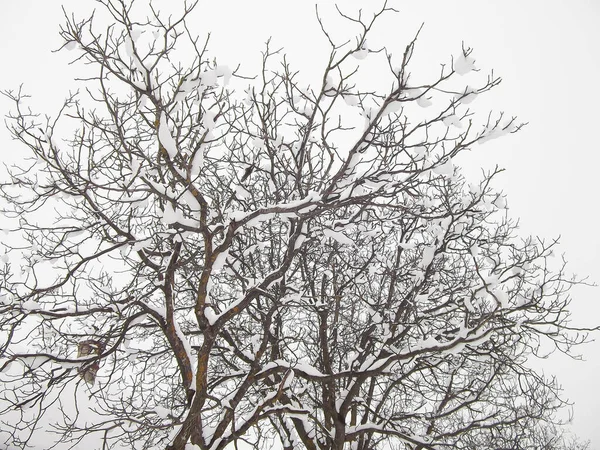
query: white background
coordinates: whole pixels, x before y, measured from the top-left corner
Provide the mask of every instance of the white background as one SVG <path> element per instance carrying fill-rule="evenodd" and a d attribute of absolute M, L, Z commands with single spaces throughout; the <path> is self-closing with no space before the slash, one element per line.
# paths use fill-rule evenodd
<path fill-rule="evenodd" d="M 511 217 L 520 218 L 522 234 L 534 234 L 547 238 L 561 237 L 561 250 L 569 261 L 572 272 L 600 282 L 598 174 L 600 161 L 597 134 L 600 117 L 600 3 L 594 0 L 508 0 L 414 1 L 390 0 L 389 4 L 401 12 L 383 19 L 374 37 L 375 44 L 386 44 L 392 52 L 400 52 L 424 22 L 415 53 L 416 72 L 436 76 L 440 64 L 459 54 L 462 42 L 473 48 L 477 66 L 487 71 L 492 68 L 504 80 L 483 102 L 471 104 L 472 109 L 486 115 L 491 107 L 530 123 L 521 133 L 487 143 L 460 160 L 475 174 L 473 167 L 493 167 L 496 163 L 508 170 L 495 183 L 507 194 Z M 320 32 L 315 18 L 314 3 L 295 0 L 224 0 L 201 2 L 193 23 L 193 30 L 201 35 L 212 32 L 210 51 L 220 62 L 234 67 L 240 63 L 245 74 L 252 74 L 258 66 L 263 43 L 272 35 L 274 47 L 284 47 L 294 68 L 314 77 L 325 63 L 327 44 Z M 61 2 L 48 0 L 0 0 L 0 89 L 17 88 L 21 82 L 33 98 L 32 105 L 40 111 L 53 115 L 72 86 L 78 68 L 66 65 L 74 53 L 50 53 L 61 45 L 57 29 L 62 20 Z M 582 438 L 592 440 L 592 448 L 600 448 L 599 405 L 600 341 L 578 349 L 586 361 L 581 363 L 562 356 L 552 356 L 540 366 L 548 373 L 556 374 L 563 385 L 565 394 L 574 404 L 574 431 Z M 600 324 L 600 307 L 597 288 L 580 287 L 573 291 L 573 324 L 585 326 Z M 23 150 L 1 129 L 0 134 L 0 161 L 17 160 Z M 81 17 L 96 4 L 90 0 L 64 1 L 65 9 Z M 331 21 L 335 35 L 351 37 L 356 29 L 338 27 L 338 22 Z M 318 1 L 323 16 L 332 17 L 334 1 Z M 344 0 L 339 2 L 345 12 L 357 11 L 361 2 Z M 367 16 L 380 2 L 362 2 Z M 10 105 L 0 98 L 0 113 L 4 115 Z"/>

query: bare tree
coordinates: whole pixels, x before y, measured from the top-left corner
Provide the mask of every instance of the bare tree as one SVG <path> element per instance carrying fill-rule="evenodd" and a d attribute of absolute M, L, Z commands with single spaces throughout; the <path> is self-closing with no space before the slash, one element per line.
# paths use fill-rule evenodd
<path fill-rule="evenodd" d="M 29 149 L 29 156 L 12 168 L 1 186 L 6 215 L 19 221 L 6 240 L 1 275 L 1 361 L 3 437 L 6 443 L 25 447 L 40 430 L 53 430 L 57 441 L 73 446 L 94 437 L 102 448 L 220 449 L 243 442 L 252 448 L 375 449 L 567 448 L 564 441 L 541 444 L 540 429 L 551 430 L 563 402 L 556 382 L 529 369 L 525 360 L 551 345 L 566 354 L 590 332 L 568 326 L 569 288 L 580 281 L 567 276 L 560 258 L 551 259 L 556 242 L 516 236 L 517 223 L 507 216 L 505 196 L 490 187 L 498 168 L 469 185 L 456 162 L 459 154 L 485 141 L 518 131 L 523 124 L 499 114 L 479 122 L 466 105 L 501 82 L 491 73 L 476 87 L 461 85 L 460 76 L 475 69 L 471 48 L 444 63 L 434 80 L 413 80 L 409 69 L 417 37 L 398 56 L 367 46 L 367 37 L 380 16 L 394 11 L 385 4 L 371 19 L 338 11 L 360 33 L 348 42 L 337 42 L 317 15 L 331 52 L 318 84 L 304 85 L 284 55 L 267 42 L 260 75 L 252 79 L 208 56 L 208 40 L 200 41 L 187 26 L 197 2 L 184 3 L 181 15 L 164 17 L 150 3 L 148 17 L 135 15 L 132 0 L 98 0 L 114 25 L 96 28 L 94 15 L 82 21 L 65 13 L 64 47 L 76 52 L 76 61 L 92 67 L 94 75 L 83 80 L 83 93 L 70 95 L 57 116 L 43 118 L 29 110 L 22 90 L 3 92 L 15 105 L 7 123 L 15 139 Z M 379 91 L 360 88 L 359 67 L 384 65 Z"/>

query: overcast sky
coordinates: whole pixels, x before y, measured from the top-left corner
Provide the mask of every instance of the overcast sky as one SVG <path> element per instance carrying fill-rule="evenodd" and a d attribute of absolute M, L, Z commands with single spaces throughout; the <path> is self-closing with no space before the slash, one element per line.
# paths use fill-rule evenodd
<path fill-rule="evenodd" d="M 600 123 L 600 2 L 593 0 L 505 0 L 501 1 L 481 0 L 416 1 L 390 0 L 389 4 L 401 12 L 383 19 L 374 37 L 377 44 L 385 44 L 399 53 L 424 22 L 416 52 L 417 70 L 437 74 L 440 63 L 459 53 L 462 42 L 473 48 L 478 68 L 490 69 L 503 78 L 502 84 L 481 103 L 474 102 L 471 108 L 486 116 L 491 107 L 530 123 L 522 132 L 478 147 L 463 162 L 470 167 L 493 167 L 496 163 L 507 169 L 495 184 L 507 194 L 511 216 L 521 218 L 521 233 L 550 238 L 561 236 L 561 250 L 569 261 L 571 270 L 596 282 L 600 281 L 598 190 L 597 174 L 600 161 L 596 132 Z M 200 35 L 212 31 L 211 54 L 230 67 L 241 63 L 248 73 L 257 66 L 264 41 L 271 35 L 275 45 L 284 47 L 295 69 L 315 74 L 326 55 L 326 43 L 319 31 L 312 2 L 293 0 L 223 0 L 201 2 L 195 30 Z M 72 86 L 76 68 L 66 66 L 72 54 L 50 52 L 61 45 L 57 32 L 62 19 L 61 2 L 52 0 L 0 0 L 0 10 L 3 20 L 0 29 L 0 89 L 16 88 L 23 82 L 27 92 L 33 95 L 33 106 L 52 115 Z M 575 404 L 574 430 L 582 438 L 592 440 L 592 448 L 600 449 L 599 405 L 600 341 L 580 349 L 587 362 L 578 362 L 562 357 L 552 357 L 544 366 L 545 370 L 557 374 L 567 395 Z M 573 290 L 573 323 L 588 326 L 600 323 L 599 288 L 579 288 Z M 19 152 L 2 128 L 0 132 L 0 160 L 18 156 Z M 90 0 L 62 1 L 67 10 L 83 14 L 95 4 Z M 332 15 L 334 1 L 318 1 L 325 18 Z M 344 0 L 339 2 L 347 13 L 357 9 L 361 2 Z M 341 35 L 352 36 L 352 30 L 334 29 Z M 0 99 L 0 112 L 6 113 L 8 104 Z"/>

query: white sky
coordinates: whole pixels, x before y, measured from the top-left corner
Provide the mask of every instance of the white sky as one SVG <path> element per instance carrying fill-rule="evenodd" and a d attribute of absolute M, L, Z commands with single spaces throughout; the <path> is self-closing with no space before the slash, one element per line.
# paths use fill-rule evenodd
<path fill-rule="evenodd" d="M 595 0 L 502 0 L 467 0 L 428 1 L 388 0 L 401 13 L 384 19 L 374 41 L 387 44 L 399 54 L 421 23 L 425 23 L 415 54 L 423 73 L 437 74 L 439 63 L 459 53 L 462 41 L 473 48 L 478 67 L 494 70 L 504 81 L 483 103 L 474 102 L 471 107 L 485 116 L 491 107 L 530 123 L 520 134 L 489 142 L 468 156 L 469 165 L 491 167 L 497 164 L 508 169 L 496 182 L 507 193 L 511 216 L 521 218 L 523 234 L 533 233 L 549 239 L 561 235 L 562 249 L 576 274 L 590 276 L 591 281 L 600 281 L 600 252 L 597 170 L 600 160 L 595 132 L 600 121 L 600 3 Z M 211 55 L 218 56 L 219 62 L 234 66 L 240 62 L 248 75 L 257 66 L 264 41 L 271 35 L 275 46 L 284 46 L 294 67 L 314 75 L 323 62 L 327 46 L 316 24 L 313 2 L 293 0 L 223 0 L 201 2 L 195 31 L 200 35 L 212 30 Z M 73 85 L 74 70 L 65 65 L 73 53 L 51 54 L 60 44 L 57 32 L 62 19 L 61 2 L 48 0 L 0 0 L 3 21 L 0 30 L 0 53 L 3 63 L 0 72 L 0 89 L 15 88 L 22 82 L 38 110 L 52 114 Z M 600 413 L 600 390 L 596 376 L 600 371 L 600 341 L 580 349 L 587 362 L 575 362 L 563 357 L 552 357 L 544 366 L 545 370 L 557 374 L 568 397 L 575 403 L 574 431 L 582 438 L 592 440 L 592 448 L 600 448 L 600 428 L 596 423 Z M 591 325 L 600 323 L 600 307 L 597 288 L 579 288 L 573 292 L 573 314 L 575 324 Z M 0 131 L 0 161 L 19 154 L 19 148 L 9 141 L 6 130 Z M 67 10 L 83 14 L 94 3 L 90 0 L 62 1 Z M 372 2 L 338 1 L 349 12 Z M 318 2 L 325 16 L 333 10 L 334 1 L 324 0 Z M 5 115 L 8 105 L 0 98 L 0 112 Z"/>

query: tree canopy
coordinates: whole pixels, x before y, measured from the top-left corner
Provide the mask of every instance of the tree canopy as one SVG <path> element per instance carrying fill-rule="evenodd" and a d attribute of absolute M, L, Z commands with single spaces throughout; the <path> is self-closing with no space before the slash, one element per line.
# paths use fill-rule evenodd
<path fill-rule="evenodd" d="M 5 387 L 0 394 L 0 442 L 21 447 L 33 444 L 40 433 L 68 449 L 82 442 L 102 448 L 222 449 L 227 448 L 340 449 L 559 449 L 585 447 L 563 437 L 556 413 L 565 403 L 556 382 L 532 370 L 526 360 L 548 344 L 567 354 L 591 332 L 569 325 L 569 288 L 581 281 L 567 274 L 564 260 L 553 256 L 557 242 L 519 235 L 503 194 L 492 187 L 499 168 L 467 181 L 458 163 L 459 156 L 488 140 L 518 132 L 524 124 L 502 113 L 479 118 L 468 104 L 499 84 L 500 77 L 478 73 L 472 49 L 463 46 L 431 79 L 413 79 L 410 66 L 418 35 L 398 55 L 367 45 L 367 37 L 382 15 L 395 13 L 386 3 L 372 18 L 337 10 L 340 17 L 360 32 L 339 43 L 316 13 L 330 54 L 318 80 L 306 85 L 286 55 L 268 42 L 262 54 L 262 71 L 254 77 L 219 62 L 188 26 L 198 2 L 181 2 L 182 13 L 166 16 L 149 4 L 140 16 L 129 0 L 98 0 L 113 25 L 67 14 L 60 32 L 77 63 L 89 66 L 83 90 L 68 97 L 57 116 L 41 116 L 30 110 L 23 90 L 3 92 L 14 104 L 6 125 L 28 155 L 10 169 L 0 185 L 5 215 L 18 223 L 2 241 L 7 250 L 0 267 L 0 380 Z M 375 92 L 356 81 L 361 69 L 371 64 L 381 68 Z M 463 74 L 480 83 L 467 86 Z"/>

